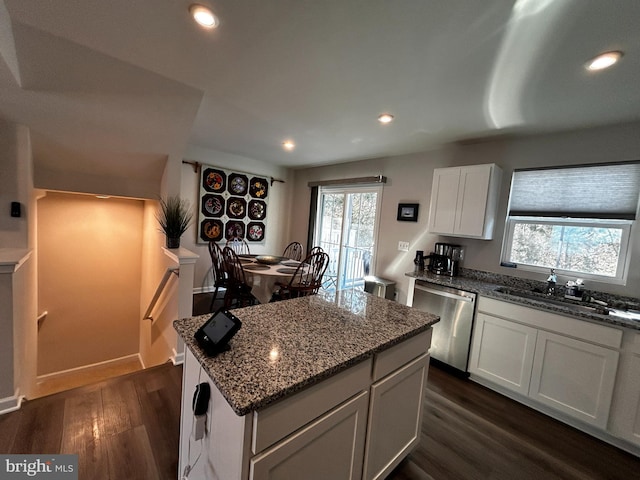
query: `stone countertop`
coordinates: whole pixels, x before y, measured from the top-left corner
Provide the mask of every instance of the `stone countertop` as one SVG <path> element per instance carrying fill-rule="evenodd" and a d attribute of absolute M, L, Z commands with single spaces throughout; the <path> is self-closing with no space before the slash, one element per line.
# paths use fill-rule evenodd
<path fill-rule="evenodd" d="M 632 329 L 640 330 L 640 321 L 611 315 L 605 315 L 592 312 L 585 312 L 572 309 L 569 305 L 566 307 L 546 302 L 544 296 L 539 300 L 503 293 L 496 290 L 506 287 L 518 289 L 531 290 L 531 286 L 525 280 L 498 274 L 494 275 L 486 272 L 477 272 L 484 274 L 485 278 L 478 278 L 474 276 L 459 276 L 453 277 L 438 275 L 425 271 L 418 274 L 410 271 L 404 275 L 429 283 L 456 288 L 478 294 L 487 297 L 541 310 L 548 311 L 600 323 L 604 323 L 621 326 Z M 625 299 L 633 301 L 638 299 Z"/>
<path fill-rule="evenodd" d="M 355 290 L 346 290 L 337 292 L 322 292 L 313 296 L 237 309 L 232 312 L 242 321 L 242 327 L 230 342 L 231 349 L 212 358 L 207 357 L 194 339 L 194 334 L 212 314 L 193 317 L 174 321 L 174 327 L 237 415 L 243 416 L 329 377 L 369 357 L 427 329 L 439 320 L 437 316 L 410 308 L 404 305 Z"/>

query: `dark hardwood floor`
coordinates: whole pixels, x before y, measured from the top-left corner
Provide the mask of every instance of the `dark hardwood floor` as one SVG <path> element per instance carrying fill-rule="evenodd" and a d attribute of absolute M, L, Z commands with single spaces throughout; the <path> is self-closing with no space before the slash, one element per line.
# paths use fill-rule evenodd
<path fill-rule="evenodd" d="M 640 459 L 602 442 L 472 382 L 454 377 L 430 366 L 420 446 L 388 477 L 393 480 L 514 480 L 545 480 L 640 479 Z M 181 378 L 182 368 L 166 364 L 160 366 L 26 402 L 20 410 L 0 416 L 0 453 L 79 453 L 79 479 L 146 480 L 177 478 Z M 194 314 L 208 311 L 210 296 L 203 295 L 194 302 Z"/>
<path fill-rule="evenodd" d="M 119 479 L 177 479 L 181 379 L 182 368 L 167 364 L 86 386 L 25 402 L 20 410 L 0 416 L 0 453 L 33 454 L 78 453 L 80 480 Z"/>

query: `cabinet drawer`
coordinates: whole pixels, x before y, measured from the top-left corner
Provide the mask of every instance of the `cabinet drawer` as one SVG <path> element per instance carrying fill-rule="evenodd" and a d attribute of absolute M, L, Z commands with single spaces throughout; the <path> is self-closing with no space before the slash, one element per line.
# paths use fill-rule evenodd
<path fill-rule="evenodd" d="M 375 357 L 373 371 L 373 381 L 377 381 L 392 372 L 396 370 L 415 358 L 426 353 L 430 346 L 431 342 L 432 328 L 415 336 L 376 355 Z"/>
<path fill-rule="evenodd" d="M 317 480 L 335 479 L 356 480 L 362 478 L 362 462 L 367 424 L 368 396 L 367 392 L 361 392 L 359 395 L 326 414 L 286 439 L 251 459 L 249 480 L 288 480 L 292 479 Z"/>
<path fill-rule="evenodd" d="M 537 328 L 572 337 L 612 348 L 620 348 L 623 332 L 619 329 L 555 313 L 544 311 L 507 302 L 480 296 L 477 304 L 478 311 L 504 318 Z"/>
<path fill-rule="evenodd" d="M 292 396 L 261 410 L 254 412 L 252 450 L 255 455 L 295 431 L 356 394 L 369 389 L 372 364 L 372 359 L 368 359 L 320 383 L 310 387 Z"/>

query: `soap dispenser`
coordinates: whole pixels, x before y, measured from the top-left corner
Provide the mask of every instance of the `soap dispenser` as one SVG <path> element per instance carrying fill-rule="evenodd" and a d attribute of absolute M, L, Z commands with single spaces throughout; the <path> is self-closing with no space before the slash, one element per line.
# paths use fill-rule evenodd
<path fill-rule="evenodd" d="M 550 296 L 555 295 L 555 290 L 557 281 L 557 277 L 553 268 L 552 270 L 551 268 L 549 277 L 547 279 L 547 285 L 546 294 Z"/>

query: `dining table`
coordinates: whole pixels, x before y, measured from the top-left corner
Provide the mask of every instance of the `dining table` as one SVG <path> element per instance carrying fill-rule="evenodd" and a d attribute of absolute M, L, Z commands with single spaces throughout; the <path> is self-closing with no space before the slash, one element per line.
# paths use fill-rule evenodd
<path fill-rule="evenodd" d="M 268 303 L 271 299 L 273 293 L 279 288 L 278 283 L 288 283 L 301 262 L 284 257 L 272 255 L 238 255 L 239 259 L 248 278 L 248 282 L 253 286 L 251 292 L 260 303 Z M 272 259 L 273 263 L 264 263 L 266 258 Z"/>

